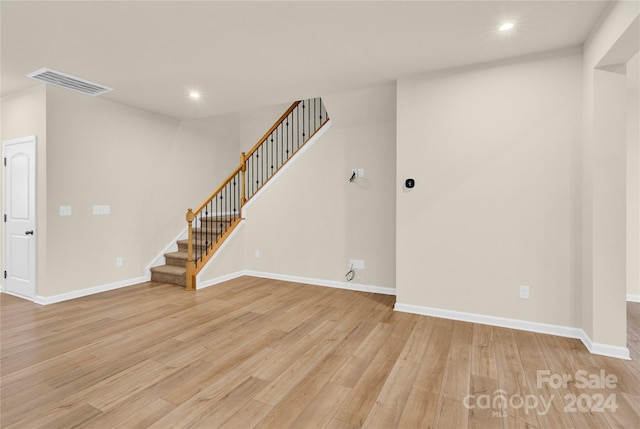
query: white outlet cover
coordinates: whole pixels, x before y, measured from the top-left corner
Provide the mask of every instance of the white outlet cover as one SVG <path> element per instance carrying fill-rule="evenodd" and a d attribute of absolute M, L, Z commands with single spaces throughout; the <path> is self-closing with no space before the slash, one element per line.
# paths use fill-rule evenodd
<path fill-rule="evenodd" d="M 122 257 L 118 257 L 116 260 L 116 267 L 122 267 L 123 265 L 123 259 Z"/>
<path fill-rule="evenodd" d="M 93 208 L 93 214 L 96 215 L 109 215 L 110 213 L 110 206 L 108 205 L 93 205 L 92 210 Z"/>
<path fill-rule="evenodd" d="M 351 268 L 354 269 L 363 269 L 365 268 L 364 261 L 365 260 L 355 259 L 350 259 L 349 263 Z"/>
<path fill-rule="evenodd" d="M 525 285 L 520 285 L 520 298 L 525 299 L 529 299 L 529 286 Z"/>
<path fill-rule="evenodd" d="M 71 216 L 72 214 L 72 207 L 70 206 L 59 206 L 59 215 L 62 216 Z"/>

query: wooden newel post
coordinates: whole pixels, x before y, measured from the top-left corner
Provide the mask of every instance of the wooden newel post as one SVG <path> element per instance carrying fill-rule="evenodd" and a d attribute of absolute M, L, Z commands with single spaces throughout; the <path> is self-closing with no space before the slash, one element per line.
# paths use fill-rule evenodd
<path fill-rule="evenodd" d="M 245 206 L 246 200 L 246 189 L 245 184 L 246 162 L 246 157 L 245 152 L 242 152 L 240 158 L 240 162 L 242 175 L 241 186 L 241 207 Z"/>
<path fill-rule="evenodd" d="M 193 233 L 192 224 L 195 216 L 191 208 L 189 208 L 186 214 L 186 220 L 188 223 L 188 248 L 187 253 L 186 276 L 186 290 L 191 291 L 195 290 L 194 278 L 193 274 L 195 269 L 195 265 L 193 259 Z"/>

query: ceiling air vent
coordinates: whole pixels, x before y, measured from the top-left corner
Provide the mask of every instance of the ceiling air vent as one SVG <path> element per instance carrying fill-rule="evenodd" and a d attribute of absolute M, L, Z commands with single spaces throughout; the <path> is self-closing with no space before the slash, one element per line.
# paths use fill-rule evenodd
<path fill-rule="evenodd" d="M 114 90 L 111 88 L 101 85 L 82 79 L 60 72 L 45 68 L 43 68 L 27 75 L 27 77 L 38 80 L 60 87 L 93 96 L 99 95 Z"/>

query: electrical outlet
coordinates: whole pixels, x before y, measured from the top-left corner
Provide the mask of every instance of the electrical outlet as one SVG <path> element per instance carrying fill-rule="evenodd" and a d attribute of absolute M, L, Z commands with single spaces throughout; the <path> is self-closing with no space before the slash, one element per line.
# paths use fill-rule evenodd
<path fill-rule="evenodd" d="M 116 260 L 116 267 L 122 267 L 123 265 L 123 258 L 121 257 L 117 257 Z"/>
<path fill-rule="evenodd" d="M 93 205 L 92 207 L 94 216 L 95 215 L 109 215 L 110 213 L 110 206 L 108 205 Z"/>
<path fill-rule="evenodd" d="M 350 259 L 350 267 L 353 269 L 363 269 L 365 268 L 364 264 L 364 260 L 356 259 Z"/>
<path fill-rule="evenodd" d="M 529 286 L 525 285 L 520 285 L 520 290 L 519 288 L 520 294 L 520 298 L 523 299 L 529 299 Z"/>
<path fill-rule="evenodd" d="M 364 177 L 364 170 L 363 168 L 359 168 L 357 171 L 357 177 L 361 178 Z"/>
<path fill-rule="evenodd" d="M 255 250 L 255 257 L 256 259 L 260 259 L 261 258 L 261 254 L 260 250 Z"/>
<path fill-rule="evenodd" d="M 71 216 L 72 214 L 72 207 L 70 206 L 59 206 L 59 215 L 62 216 Z"/>

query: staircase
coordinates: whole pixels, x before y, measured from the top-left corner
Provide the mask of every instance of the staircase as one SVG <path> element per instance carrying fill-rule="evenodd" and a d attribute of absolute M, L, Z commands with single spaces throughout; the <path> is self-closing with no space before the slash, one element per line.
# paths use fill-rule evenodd
<path fill-rule="evenodd" d="M 157 282 L 173 284 L 186 287 L 188 252 L 188 239 L 177 240 L 178 251 L 164 254 L 165 260 L 165 265 L 150 268 L 151 274 L 151 280 Z M 207 216 L 199 219 L 200 227 L 193 228 L 193 233 L 202 236 L 221 236 L 228 228 L 231 221 L 229 215 L 219 215 L 217 216 Z M 198 252 L 194 251 L 194 253 L 200 253 L 205 252 L 207 247 L 205 242 L 192 243 L 192 247 L 198 246 Z"/>
<path fill-rule="evenodd" d="M 151 268 L 151 280 L 183 286 L 188 290 L 196 290 L 196 275 L 202 269 L 242 220 L 242 208 L 298 151 L 308 141 L 329 121 L 328 115 L 320 98 L 313 98 L 294 102 L 249 152 L 240 154 L 240 165 L 231 174 L 196 210 L 188 209 L 186 216 L 188 239 L 178 241 L 178 251 L 165 253 L 165 265 Z"/>

